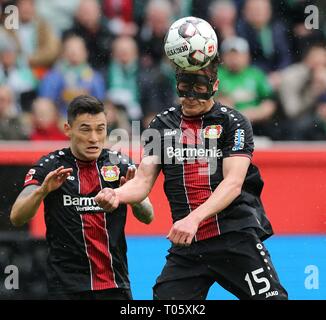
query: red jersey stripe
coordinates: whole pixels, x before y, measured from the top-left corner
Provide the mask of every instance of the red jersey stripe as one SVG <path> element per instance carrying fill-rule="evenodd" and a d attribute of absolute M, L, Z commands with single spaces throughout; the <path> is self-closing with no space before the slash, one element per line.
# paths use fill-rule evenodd
<path fill-rule="evenodd" d="M 91 290 L 100 290 L 117 287 L 114 272 L 112 265 L 112 257 L 110 253 L 109 242 L 109 237 L 107 232 L 105 216 L 105 212 L 100 213 L 85 213 L 81 215 L 83 227 L 83 237 L 84 237 L 86 253 L 88 257 L 90 265 L 91 281 Z M 80 195 L 88 195 L 91 193 L 100 191 L 101 188 L 100 183 L 100 178 L 95 160 L 92 164 L 85 164 L 77 162 L 78 170 Z"/>
<path fill-rule="evenodd" d="M 183 165 L 184 185 L 189 207 L 192 212 L 194 210 L 208 199 L 212 193 L 210 182 L 209 166 L 208 162 L 199 161 L 198 159 L 191 161 L 184 161 Z M 185 119 L 183 118 L 180 125 L 182 131 L 181 140 L 184 144 L 190 144 L 198 146 L 198 145 L 203 144 L 203 140 L 201 136 L 202 123 L 202 119 Z M 220 232 L 216 215 L 212 217 L 201 222 L 195 237 L 196 241 L 202 240 L 219 235 Z"/>

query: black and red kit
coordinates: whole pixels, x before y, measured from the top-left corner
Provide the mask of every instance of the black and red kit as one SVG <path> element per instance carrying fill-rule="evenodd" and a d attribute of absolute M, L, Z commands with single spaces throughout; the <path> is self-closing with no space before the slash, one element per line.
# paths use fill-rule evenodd
<path fill-rule="evenodd" d="M 103 290 L 116 288 L 125 289 L 130 289 L 126 252 L 127 248 L 124 231 L 126 220 L 126 205 L 121 205 L 111 213 L 104 212 L 93 199 L 101 189 L 106 187 L 113 188 L 119 187 L 120 177 L 125 176 L 128 168 L 131 164 L 129 159 L 116 152 L 104 149 L 97 160 L 90 162 L 81 161 L 75 158 L 70 149 L 66 148 L 51 153 L 41 158 L 36 165 L 30 169 L 25 179 L 24 187 L 32 184 L 41 185 L 48 173 L 62 166 L 73 169 L 73 171 L 60 188 L 48 194 L 44 200 L 44 214 L 46 226 L 46 238 L 49 249 L 47 272 L 49 292 L 80 292 L 94 290 Z"/>
<path fill-rule="evenodd" d="M 249 167 L 239 196 L 225 209 L 200 223 L 192 244 L 188 247 L 172 245 L 166 258 L 166 263 L 153 289 L 154 298 L 162 300 L 170 299 L 195 300 L 205 299 L 212 284 L 217 282 L 240 299 L 287 299 L 287 293 L 280 283 L 269 254 L 262 242 L 274 233 L 266 215 L 260 198 L 263 187 L 263 181 L 257 167 L 251 163 Z M 185 217 L 208 199 L 223 180 L 223 159 L 230 157 L 243 157 L 252 158 L 254 147 L 252 127 L 249 121 L 239 112 L 216 102 L 209 112 L 197 117 L 187 117 L 182 112 L 182 106 L 171 107 L 158 114 L 151 122 L 145 137 L 145 156 L 155 155 L 165 177 L 164 189 L 170 205 L 173 223 Z"/>

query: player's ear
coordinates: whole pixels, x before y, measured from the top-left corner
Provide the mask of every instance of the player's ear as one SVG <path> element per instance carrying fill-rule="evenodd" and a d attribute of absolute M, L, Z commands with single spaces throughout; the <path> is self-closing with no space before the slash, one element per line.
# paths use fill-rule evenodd
<path fill-rule="evenodd" d="M 72 129 L 69 123 L 64 123 L 64 134 L 69 138 L 71 138 L 71 129 Z"/>
<path fill-rule="evenodd" d="M 218 90 L 219 82 L 220 82 L 219 79 L 217 79 L 214 84 L 213 87 L 213 91 L 217 91 Z"/>

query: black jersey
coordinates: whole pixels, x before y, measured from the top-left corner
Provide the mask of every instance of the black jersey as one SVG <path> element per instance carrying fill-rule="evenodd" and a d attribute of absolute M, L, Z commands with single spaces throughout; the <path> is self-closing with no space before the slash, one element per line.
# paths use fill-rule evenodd
<path fill-rule="evenodd" d="M 242 114 L 235 110 L 215 103 L 210 111 L 198 117 L 187 117 L 182 114 L 181 106 L 172 107 L 158 114 L 152 121 L 149 128 L 156 130 L 148 130 L 145 145 L 145 156 L 152 155 L 158 155 L 165 178 L 164 188 L 172 213 L 173 222 L 182 219 L 208 199 L 212 193 L 223 179 L 223 158 L 235 156 L 242 156 L 251 158 L 254 148 L 252 128 L 250 123 Z M 228 207 L 218 214 L 201 222 L 194 239 L 198 241 L 214 237 L 226 232 L 235 231 L 250 227 L 256 228 L 261 239 L 269 237 L 272 233 L 272 228 L 265 214 L 260 197 L 263 186 L 263 182 L 256 166 L 250 164 L 242 189 L 241 195 L 236 198 Z"/>
<path fill-rule="evenodd" d="M 46 238 L 49 247 L 48 264 L 48 279 L 49 291 L 64 292 L 76 292 L 90 290 L 102 290 L 112 288 L 130 288 L 126 252 L 126 243 L 124 231 L 126 220 L 126 205 L 120 205 L 113 213 L 107 213 L 95 203 L 94 198 L 101 189 L 107 187 L 116 189 L 119 185 L 121 176 L 125 176 L 128 168 L 131 164 L 128 158 L 117 153 L 104 149 L 97 161 L 87 162 L 79 161 L 73 155 L 70 149 L 61 149 L 41 158 L 35 166 L 30 169 L 25 179 L 24 187 L 33 184 L 40 185 L 44 180 L 47 174 L 61 166 L 68 168 L 73 168 L 73 172 L 67 179 L 60 188 L 48 194 L 44 200 L 44 209 L 46 228 Z"/>

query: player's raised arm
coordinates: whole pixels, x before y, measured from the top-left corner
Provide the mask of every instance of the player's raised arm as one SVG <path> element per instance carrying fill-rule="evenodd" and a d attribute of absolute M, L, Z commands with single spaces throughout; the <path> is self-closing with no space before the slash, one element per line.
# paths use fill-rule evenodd
<path fill-rule="evenodd" d="M 133 205 L 141 203 L 147 197 L 155 182 L 157 178 L 161 168 L 159 164 L 156 156 L 148 156 L 144 157 L 139 166 L 134 178 L 129 181 L 122 186 L 116 189 L 112 189 L 106 188 L 102 189 L 95 198 L 95 200 L 104 210 L 108 211 L 112 211 L 117 208 L 120 203 L 125 203 Z"/>
<path fill-rule="evenodd" d="M 215 214 L 220 212 L 232 203 L 241 193 L 242 186 L 246 176 L 248 168 L 250 164 L 250 159 L 246 157 L 240 156 L 236 156 L 223 159 L 223 175 L 224 179 L 220 183 L 207 201 L 200 206 L 189 215 L 197 216 L 197 218 L 201 221 L 206 219 Z"/>
<path fill-rule="evenodd" d="M 148 197 L 147 196 L 144 200 L 139 203 L 135 203 L 131 205 L 132 210 L 133 214 L 139 221 L 144 223 L 147 224 L 151 223 L 154 218 L 154 212 L 153 207 Z M 124 185 L 127 182 L 133 179 L 134 179 L 137 170 L 135 166 L 132 166 L 128 168 L 128 169 L 125 177 L 121 177 L 120 182 L 120 187 Z"/>
<path fill-rule="evenodd" d="M 63 165 L 56 170 L 50 171 L 41 185 L 42 186 L 34 185 L 30 185 L 24 188 L 17 198 L 12 208 L 10 215 L 10 220 L 14 226 L 21 226 L 28 222 L 36 213 L 41 203 L 48 194 L 53 191 L 59 188 L 67 178 L 71 174 L 72 170 L 71 168 L 64 169 Z"/>
<path fill-rule="evenodd" d="M 143 158 L 139 166 L 134 178 L 127 183 L 121 187 L 115 190 L 119 198 L 120 202 L 129 204 L 138 203 L 142 201 L 147 197 L 151 190 L 157 178 L 161 168 L 158 161 L 157 156 L 148 156 Z"/>
<path fill-rule="evenodd" d="M 241 190 L 250 162 L 250 158 L 239 156 L 237 157 L 231 157 L 223 159 L 223 176 L 224 178 L 209 198 L 196 209 L 183 219 L 176 222 L 171 229 L 167 237 L 169 239 L 176 244 L 186 244 L 190 245 L 195 234 L 196 234 L 199 224 L 204 220 L 219 213 L 226 208 L 241 194 Z"/>

